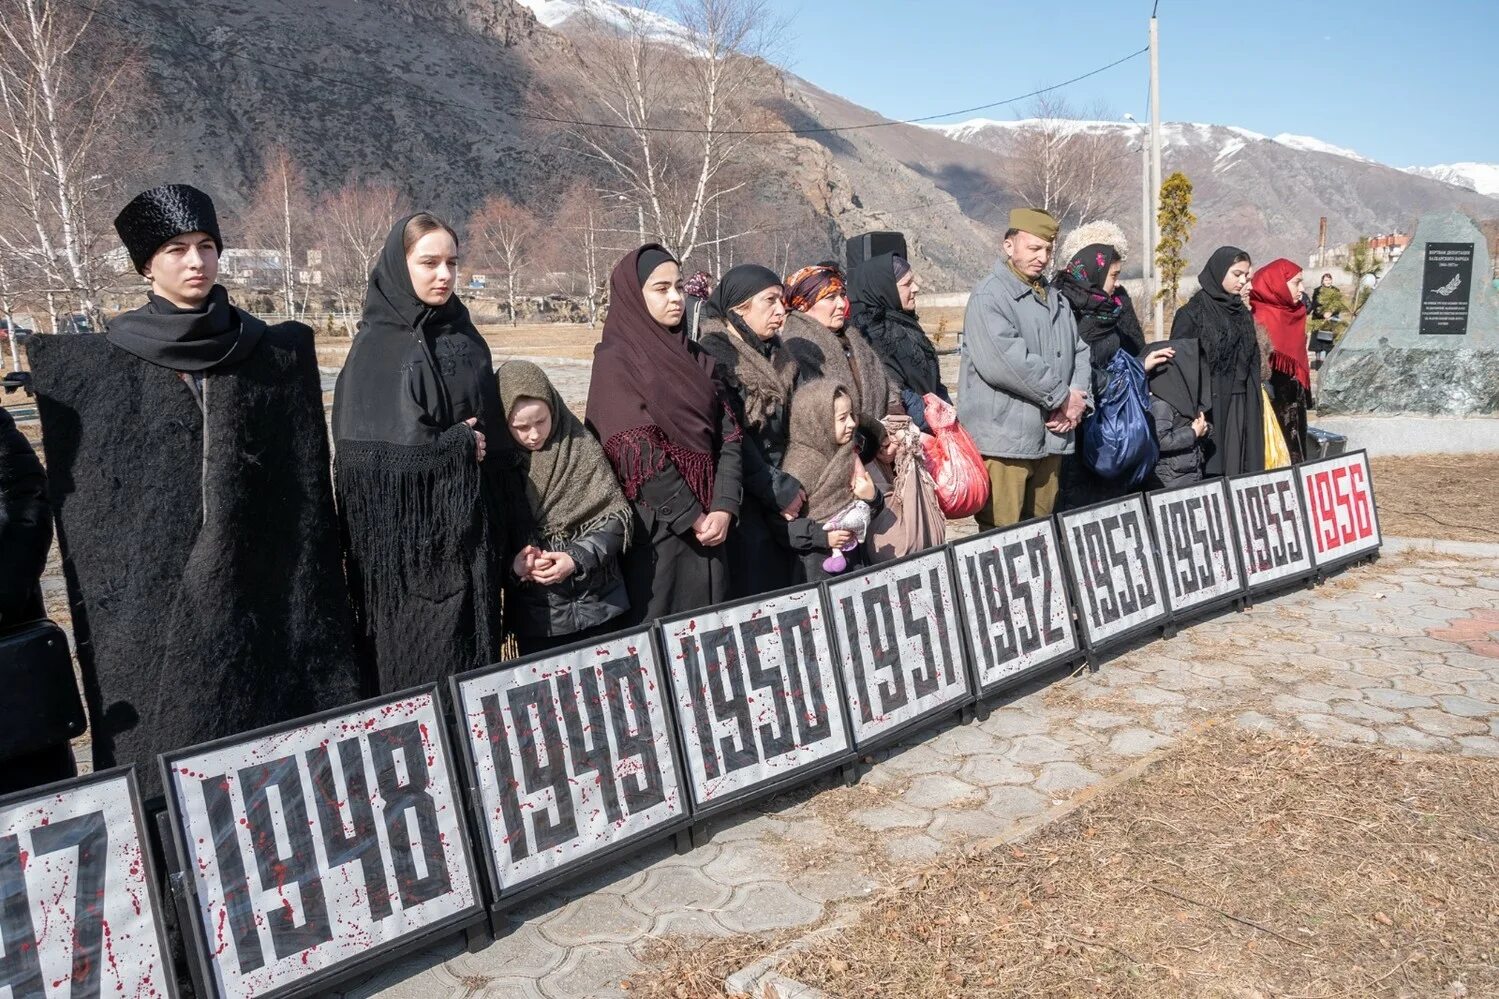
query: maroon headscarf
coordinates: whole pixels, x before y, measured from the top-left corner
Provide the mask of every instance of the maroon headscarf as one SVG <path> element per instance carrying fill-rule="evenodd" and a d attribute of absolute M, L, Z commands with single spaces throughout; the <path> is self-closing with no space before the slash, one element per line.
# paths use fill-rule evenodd
<path fill-rule="evenodd" d="M 635 500 L 641 484 L 662 470 L 669 457 L 705 511 L 710 506 L 723 405 L 712 358 L 690 342 L 680 328 L 664 328 L 649 314 L 636 268 L 642 252 L 663 249 L 651 243 L 625 255 L 611 272 L 609 307 L 600 344 L 596 348 L 585 421 L 600 440 L 628 499 Z"/>

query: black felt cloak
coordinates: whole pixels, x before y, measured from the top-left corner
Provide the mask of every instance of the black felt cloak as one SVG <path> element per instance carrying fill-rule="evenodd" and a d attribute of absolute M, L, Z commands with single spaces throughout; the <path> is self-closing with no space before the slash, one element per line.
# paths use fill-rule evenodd
<path fill-rule="evenodd" d="M 246 352 L 192 374 L 149 360 L 101 335 L 37 336 L 27 345 L 42 424 L 48 476 L 90 721 L 94 769 L 135 762 L 146 795 L 160 791 L 154 755 L 348 703 L 361 695 L 331 492 L 328 443 L 312 332 L 298 322 L 271 326 L 237 309 L 225 320 L 241 325 L 257 342 Z M 136 333 L 150 333 L 155 303 L 120 318 Z M 179 309 L 167 325 L 182 344 Z"/>
<path fill-rule="evenodd" d="M 498 464 L 475 461 L 475 428 L 484 433 L 492 455 L 508 440 L 489 349 L 456 295 L 435 309 L 416 298 L 407 268 L 402 238 L 409 216 L 395 223 L 370 278 L 361 325 L 336 385 L 333 412 L 335 484 L 357 624 L 382 692 L 402 689 L 496 661 L 500 653 L 498 576 L 490 543 L 491 523 L 501 509 Z M 464 422 L 476 416 L 479 421 L 473 430 Z"/>

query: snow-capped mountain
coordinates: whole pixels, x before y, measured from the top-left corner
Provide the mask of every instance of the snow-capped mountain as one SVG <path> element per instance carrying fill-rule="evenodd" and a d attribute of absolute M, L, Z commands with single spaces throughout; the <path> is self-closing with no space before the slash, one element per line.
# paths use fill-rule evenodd
<path fill-rule="evenodd" d="M 1222 159 L 1243 148 L 1247 142 L 1271 142 L 1301 151 L 1323 153 L 1366 163 L 1376 162 L 1352 150 L 1313 137 L 1284 133 L 1272 137 L 1238 126 L 1166 121 L 1162 126 L 1164 148 L 1198 145 L 1216 138 L 1222 143 L 1215 158 Z M 1026 130 L 1041 127 L 1040 119 L 1001 120 L 977 118 L 957 123 L 925 126 L 959 141 L 976 141 L 987 131 L 997 132 Z M 1130 138 L 1148 133 L 1147 126 L 1129 121 L 1078 120 L 1061 123 L 1065 131 L 1119 136 Z"/>
<path fill-rule="evenodd" d="M 1499 164 L 1462 162 L 1448 165 L 1405 167 L 1406 172 L 1456 185 L 1490 197 L 1499 197 Z"/>
<path fill-rule="evenodd" d="M 515 0 L 518 5 L 531 11 L 544 27 L 558 29 L 570 20 L 589 15 L 608 24 L 623 27 L 636 23 L 645 26 L 645 35 L 653 40 L 692 49 L 698 47 L 686 28 L 675 20 L 652 11 L 609 0 Z"/>

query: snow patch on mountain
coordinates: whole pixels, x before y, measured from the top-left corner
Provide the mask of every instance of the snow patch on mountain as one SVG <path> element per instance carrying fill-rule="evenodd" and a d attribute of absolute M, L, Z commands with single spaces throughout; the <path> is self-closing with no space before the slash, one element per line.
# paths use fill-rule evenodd
<path fill-rule="evenodd" d="M 530 10 L 544 27 L 556 29 L 573 18 L 590 15 L 607 24 L 619 28 L 626 28 L 639 23 L 648 39 L 696 51 L 699 45 L 684 26 L 669 18 L 651 11 L 610 0 L 517 0 L 520 4 Z"/>
<path fill-rule="evenodd" d="M 1371 163 L 1375 162 L 1351 149 L 1337 146 L 1314 137 L 1282 133 L 1273 137 L 1273 141 L 1285 146 L 1303 151 L 1322 153 L 1339 156 L 1361 162 Z"/>
<path fill-rule="evenodd" d="M 1405 172 L 1459 186 L 1490 197 L 1499 197 L 1499 164 L 1468 162 L 1430 166 L 1415 166 L 1403 168 Z"/>

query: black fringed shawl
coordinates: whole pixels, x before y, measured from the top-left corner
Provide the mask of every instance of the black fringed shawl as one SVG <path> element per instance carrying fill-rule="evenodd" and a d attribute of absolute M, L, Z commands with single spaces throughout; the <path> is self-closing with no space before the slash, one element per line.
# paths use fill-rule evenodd
<path fill-rule="evenodd" d="M 383 693 L 423 683 L 495 661 L 499 655 L 498 594 L 490 552 L 491 514 L 499 508 L 497 482 L 475 458 L 475 436 L 464 421 L 476 416 L 494 454 L 505 432 L 488 346 L 475 329 L 463 304 L 455 296 L 436 309 L 419 301 L 412 288 L 402 243 L 407 218 L 393 226 L 369 283 L 361 326 L 336 385 L 333 418 L 336 454 L 334 476 L 357 622 Z"/>

